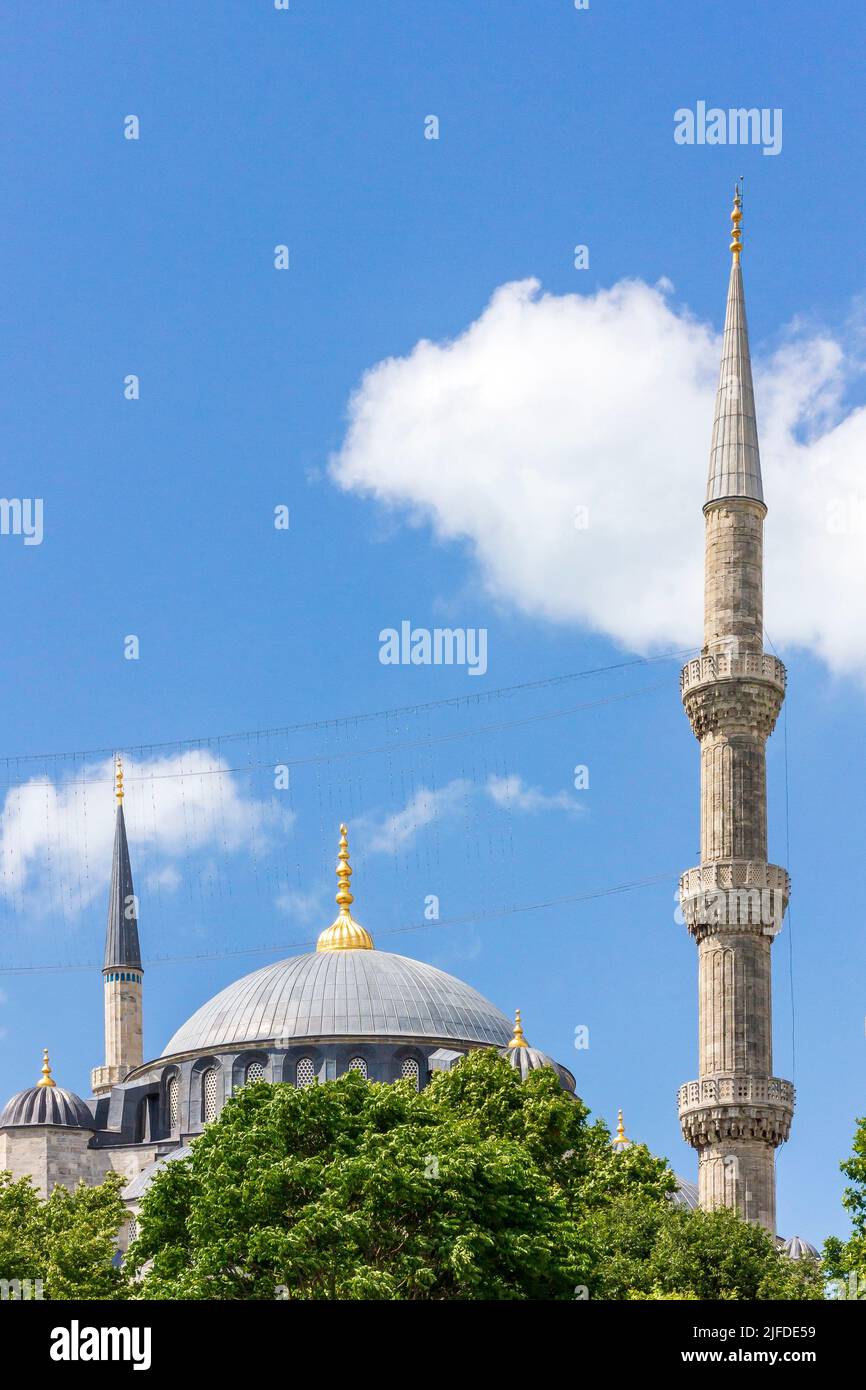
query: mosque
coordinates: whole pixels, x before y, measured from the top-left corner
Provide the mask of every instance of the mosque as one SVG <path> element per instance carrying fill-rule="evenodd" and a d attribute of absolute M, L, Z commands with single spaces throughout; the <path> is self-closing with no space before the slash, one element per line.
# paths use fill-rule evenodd
<path fill-rule="evenodd" d="M 128 1178 L 124 1196 L 130 1216 L 120 1247 L 133 1236 L 140 1200 L 158 1167 L 189 1152 L 190 1145 L 238 1087 L 259 1079 L 305 1087 L 353 1071 L 377 1083 L 407 1080 L 419 1088 L 477 1048 L 496 1048 L 523 1077 L 535 1068 L 551 1067 L 567 1093 L 574 1095 L 575 1079 L 566 1067 L 528 1045 L 518 1013 L 516 1023 L 464 982 L 430 965 L 375 949 L 371 934 L 353 918 L 348 828 L 340 826 L 335 921 L 320 934 L 315 951 L 283 960 L 243 977 L 202 1005 L 176 1032 L 156 1059 L 144 1060 L 142 1027 L 143 979 L 135 894 L 123 807 L 123 772 L 119 760 L 116 772 L 116 820 L 103 970 L 105 1061 L 92 1072 L 92 1098 L 85 1100 L 55 1084 L 46 1052 L 41 1081 L 11 1098 L 0 1114 L 0 1170 L 31 1177 L 43 1196 L 56 1185 L 97 1184 L 113 1169 Z M 697 945 L 699 978 L 699 1076 L 679 1089 L 679 1112 L 684 1138 L 698 1153 L 699 1185 L 680 1180 L 674 1200 L 689 1207 L 731 1206 L 775 1235 L 775 1148 L 788 1138 L 794 1103 L 793 1085 L 772 1075 L 770 951 L 787 906 L 789 882 L 785 869 L 767 863 L 765 748 L 785 695 L 785 667 L 763 649 L 763 495 L 741 269 L 741 194 L 734 199 L 731 271 L 704 517 L 706 541 L 704 646 L 681 672 L 682 701 L 701 748 L 701 864 L 683 874 L 680 887 L 684 920 Z M 815 1251 L 795 1236 L 783 1245 L 793 1259 Z M 614 1148 L 628 1145 L 620 1118 Z"/>

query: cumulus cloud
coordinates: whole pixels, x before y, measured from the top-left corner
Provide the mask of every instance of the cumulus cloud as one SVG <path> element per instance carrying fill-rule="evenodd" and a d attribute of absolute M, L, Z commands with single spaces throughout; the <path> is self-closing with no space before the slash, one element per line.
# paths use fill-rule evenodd
<path fill-rule="evenodd" d="M 528 786 L 518 774 L 505 776 L 491 776 L 486 785 L 486 791 L 495 804 L 505 809 L 533 813 L 544 810 L 563 810 L 574 815 L 583 809 L 572 795 L 564 791 L 553 794 L 547 794 L 535 787 Z"/>
<path fill-rule="evenodd" d="M 419 830 L 454 810 L 472 788 L 467 779 L 455 778 L 440 789 L 421 787 L 409 800 L 402 810 L 388 817 L 372 834 L 369 844 L 370 851 L 391 851 L 404 845 L 412 839 Z"/>
<path fill-rule="evenodd" d="M 384 819 L 371 833 L 368 846 L 371 851 L 389 852 L 406 845 L 431 822 L 447 819 L 472 794 L 482 794 L 502 810 L 532 813 L 544 810 L 560 810 L 575 812 L 582 809 L 567 792 L 547 794 L 539 788 L 527 785 L 519 775 L 513 774 L 508 776 L 491 776 L 479 787 L 465 778 L 455 778 L 439 789 L 421 787 L 412 796 L 402 810 Z"/>
<path fill-rule="evenodd" d="M 702 588 L 702 508 L 721 336 L 672 302 L 669 285 L 626 280 L 590 296 L 543 294 L 535 279 L 500 286 L 478 319 L 452 342 L 420 341 L 406 357 L 387 359 L 366 372 L 349 405 L 349 430 L 329 469 L 336 483 L 403 512 L 413 524 L 429 524 L 438 539 L 466 544 L 489 593 L 527 614 L 593 629 L 638 652 L 700 645 Z M 765 483 L 770 512 L 767 535 L 767 612 L 773 641 L 809 648 L 839 672 L 866 673 L 866 408 L 843 408 L 846 385 L 857 366 L 841 340 L 794 326 L 781 349 L 754 364 Z"/>
<path fill-rule="evenodd" d="M 275 898 L 275 905 L 279 911 L 303 923 L 319 921 L 322 926 L 326 925 L 323 919 L 327 910 L 322 907 L 324 894 L 310 893 L 295 889 L 286 889 Z"/>
<path fill-rule="evenodd" d="M 115 816 L 110 790 L 114 778 L 111 759 L 89 769 L 87 786 L 77 779 L 56 782 L 34 779 L 8 791 L 0 815 L 0 894 L 39 916 L 52 909 L 60 898 L 67 910 L 80 911 L 104 890 L 110 875 Z M 253 843 L 263 849 L 272 831 L 287 827 L 292 817 L 275 800 L 259 801 L 244 795 L 232 773 L 208 750 L 201 749 L 147 761 L 124 760 L 125 788 L 124 812 L 129 836 L 135 847 L 135 867 L 144 883 L 172 889 L 181 881 L 177 863 L 195 852 L 211 848 L 235 852 Z"/>

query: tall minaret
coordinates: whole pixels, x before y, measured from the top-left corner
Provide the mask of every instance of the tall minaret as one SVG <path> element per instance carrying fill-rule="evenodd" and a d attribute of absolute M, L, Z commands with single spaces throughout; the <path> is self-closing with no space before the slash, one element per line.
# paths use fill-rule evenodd
<path fill-rule="evenodd" d="M 104 993 L 105 1064 L 92 1071 L 92 1085 L 95 1096 L 106 1092 L 143 1061 L 142 1018 L 142 970 L 137 923 L 137 902 L 134 892 L 123 808 L 123 768 L 118 756 L 115 770 L 116 820 L 103 972 Z"/>
<path fill-rule="evenodd" d="M 742 197 L 737 187 L 732 214 L 732 260 L 705 508 L 705 595 L 704 642 L 700 658 L 687 662 L 681 678 L 683 704 L 701 748 L 701 864 L 682 875 L 680 894 L 685 921 L 699 948 L 699 1077 L 679 1089 L 679 1114 L 684 1137 L 698 1152 L 701 1207 L 733 1206 L 745 1217 L 775 1232 L 775 1148 L 788 1138 L 794 1105 L 793 1084 L 772 1076 L 771 947 L 787 906 L 790 880 L 785 869 L 767 863 L 765 747 L 784 699 L 786 672 L 781 660 L 763 651 L 763 525 L 767 510 L 764 504 L 741 268 Z"/>

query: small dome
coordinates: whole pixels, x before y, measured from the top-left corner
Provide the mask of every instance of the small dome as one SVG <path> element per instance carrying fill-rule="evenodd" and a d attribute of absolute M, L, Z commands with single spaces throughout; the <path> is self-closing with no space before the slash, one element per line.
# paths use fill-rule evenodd
<path fill-rule="evenodd" d="M 689 1210 L 699 1210 L 699 1190 L 697 1184 L 674 1173 L 678 1184 L 676 1190 L 670 1194 L 670 1199 L 674 1205 L 683 1207 Z"/>
<path fill-rule="evenodd" d="M 517 1010 L 513 1037 L 506 1047 L 499 1049 L 500 1055 L 519 1073 L 521 1080 L 525 1080 L 531 1072 L 547 1067 L 552 1068 L 557 1075 L 563 1088 L 572 1094 L 575 1089 L 575 1080 L 572 1074 L 546 1054 L 530 1046 L 526 1041 L 521 1023 L 520 1010 Z"/>
<path fill-rule="evenodd" d="M 94 1119 L 84 1100 L 76 1094 L 55 1085 L 50 1087 L 35 1086 L 14 1095 L 7 1103 L 0 1114 L 0 1127 L 51 1125 L 82 1129 L 95 1129 Z"/>
<path fill-rule="evenodd" d="M 781 1252 L 793 1260 L 800 1260 L 804 1258 L 810 1258 L 819 1259 L 819 1253 L 815 1246 L 796 1235 L 781 1243 Z"/>
<path fill-rule="evenodd" d="M 57 1086 L 52 1077 L 47 1048 L 43 1053 L 42 1079 L 34 1086 L 18 1093 L 9 1100 L 0 1114 L 0 1129 L 15 1126 L 57 1126 L 81 1129 L 95 1129 L 94 1119 L 85 1102 L 76 1094 Z"/>

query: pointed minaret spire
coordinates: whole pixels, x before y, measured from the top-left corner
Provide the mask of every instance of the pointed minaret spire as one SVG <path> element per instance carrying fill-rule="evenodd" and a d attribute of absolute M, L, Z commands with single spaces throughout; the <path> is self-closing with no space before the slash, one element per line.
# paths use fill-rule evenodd
<path fill-rule="evenodd" d="M 794 1087 L 773 1071 L 771 946 L 781 928 L 791 886 L 785 868 L 768 862 L 766 748 L 785 696 L 785 665 L 763 646 L 763 531 L 767 510 L 763 500 L 740 266 L 742 197 L 736 188 L 730 249 L 733 256 L 707 500 L 703 508 L 705 540 L 704 638 L 700 656 L 687 662 L 680 678 L 683 704 L 700 747 L 700 863 L 681 876 L 680 891 L 683 918 L 698 948 L 698 1075 L 679 1089 L 679 1112 L 684 1139 L 697 1151 L 700 1207 L 729 1207 L 775 1234 L 775 1150 L 788 1139 L 794 1107 Z"/>
<path fill-rule="evenodd" d="M 142 1025 L 142 969 L 137 920 L 137 901 L 134 890 L 123 806 L 124 795 L 122 762 L 119 754 L 115 761 L 114 787 L 116 800 L 115 829 L 103 969 L 105 1001 L 105 1065 L 94 1070 L 92 1080 L 95 1095 L 107 1091 L 143 1061 Z"/>
<path fill-rule="evenodd" d="M 715 410 L 706 501 L 707 505 L 732 497 L 743 497 L 763 503 L 763 495 L 757 427 L 741 266 L 742 238 L 742 189 L 740 183 L 735 187 L 730 248 L 732 263 L 729 282 L 721 367 Z"/>
<path fill-rule="evenodd" d="M 104 962 L 104 969 L 127 967 L 142 970 L 137 924 L 137 902 L 134 892 L 123 806 L 123 770 L 121 758 L 117 755 L 115 767 L 115 792 L 117 804 L 115 823 L 115 831 Z"/>

